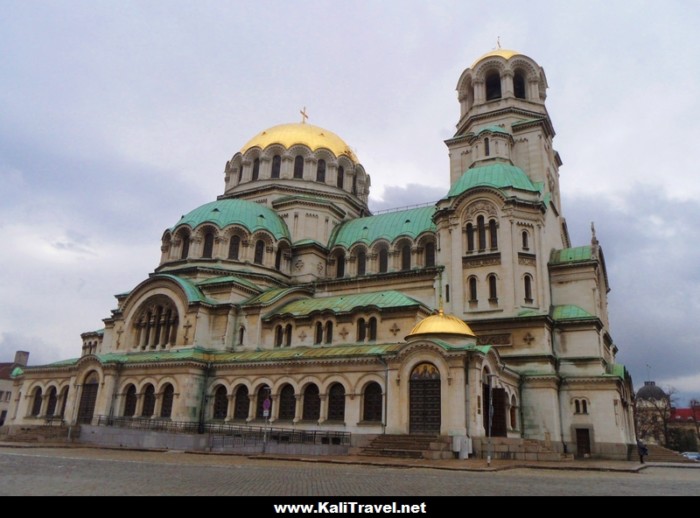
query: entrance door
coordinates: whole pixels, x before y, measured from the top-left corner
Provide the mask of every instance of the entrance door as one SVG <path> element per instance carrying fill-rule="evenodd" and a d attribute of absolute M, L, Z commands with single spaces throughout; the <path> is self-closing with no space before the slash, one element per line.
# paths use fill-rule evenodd
<path fill-rule="evenodd" d="M 439 372 L 435 366 L 429 363 L 421 363 L 414 368 L 411 374 L 409 385 L 410 414 L 409 423 L 409 434 L 422 434 L 439 435 L 441 425 L 441 393 Z"/>
<path fill-rule="evenodd" d="M 582 429 L 578 428 L 580 429 L 576 429 L 576 445 L 577 451 L 576 456 L 579 458 L 583 458 L 590 455 L 591 451 L 590 438 L 590 433 L 589 429 Z"/>
<path fill-rule="evenodd" d="M 82 392 L 78 410 L 78 423 L 90 424 L 92 420 L 96 402 L 99 383 L 99 379 L 96 372 L 94 372 L 87 376 L 82 388 Z"/>

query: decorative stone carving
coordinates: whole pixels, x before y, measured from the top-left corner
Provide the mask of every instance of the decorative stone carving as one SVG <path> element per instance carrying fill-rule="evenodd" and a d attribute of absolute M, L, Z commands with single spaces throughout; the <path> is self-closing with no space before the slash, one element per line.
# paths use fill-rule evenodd
<path fill-rule="evenodd" d="M 481 335 L 477 337 L 477 345 L 512 345 L 512 339 L 510 333 L 506 333 L 504 334 Z"/>

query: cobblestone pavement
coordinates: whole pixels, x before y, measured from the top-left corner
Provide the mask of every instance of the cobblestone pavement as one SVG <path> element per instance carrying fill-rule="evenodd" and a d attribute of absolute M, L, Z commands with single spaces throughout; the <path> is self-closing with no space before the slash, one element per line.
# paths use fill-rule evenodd
<path fill-rule="evenodd" d="M 251 456 L 101 449 L 97 448 L 27 447 L 0 445 L 0 496 L 175 496 L 307 496 L 311 497 L 410 496 L 554 496 L 558 495 L 641 496 L 697 496 L 700 489 L 700 464 L 640 464 L 632 462 L 614 462 L 590 461 L 528 464 L 494 460 L 489 467 L 483 460 L 407 461 L 365 457 L 313 457 Z"/>

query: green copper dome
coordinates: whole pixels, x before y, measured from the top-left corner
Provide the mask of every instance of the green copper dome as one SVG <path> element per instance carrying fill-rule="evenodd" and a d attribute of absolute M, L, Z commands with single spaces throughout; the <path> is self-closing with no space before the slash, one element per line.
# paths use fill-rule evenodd
<path fill-rule="evenodd" d="M 529 191 L 535 193 L 540 192 L 523 170 L 513 165 L 504 163 L 495 163 L 472 168 L 465 171 L 459 179 L 451 188 L 447 195 L 447 199 L 457 196 L 470 189 L 477 187 L 490 187 L 498 189 L 506 189 L 510 188 L 523 191 Z"/>
<path fill-rule="evenodd" d="M 182 217 L 178 223 L 170 229 L 174 232 L 183 225 L 189 225 L 192 229 L 203 223 L 210 223 L 222 229 L 230 225 L 237 224 L 247 228 L 251 233 L 260 230 L 266 230 L 277 239 L 289 238 L 289 231 L 286 225 L 276 212 L 261 204 L 239 199 L 222 199 L 200 206 Z"/>

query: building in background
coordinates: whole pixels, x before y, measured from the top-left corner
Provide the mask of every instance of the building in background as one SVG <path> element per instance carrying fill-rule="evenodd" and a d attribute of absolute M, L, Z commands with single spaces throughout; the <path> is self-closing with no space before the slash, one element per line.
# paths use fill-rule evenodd
<path fill-rule="evenodd" d="M 374 214 L 367 208 L 371 180 L 352 148 L 337 134 L 306 122 L 283 124 L 260 131 L 225 163 L 223 193 L 214 200 L 188 212 L 162 232 L 160 265 L 138 285 L 117 296 L 117 305 L 100 330 L 83 334 L 82 356 L 53 364 L 26 368 L 18 379 L 19 400 L 12 424 L 28 426 L 58 412 L 68 424 L 94 423 L 99 416 L 207 423 L 271 423 L 278 428 L 349 431 L 357 441 L 384 434 L 469 437 L 477 454 L 484 451 L 487 435 L 521 446 L 527 442 L 557 453 L 625 459 L 635 440 L 632 382 L 626 368 L 615 360 L 618 349 L 609 332 L 607 297 L 610 288 L 603 253 L 593 230 L 590 243 L 574 245 L 570 241 L 559 189 L 560 154 L 553 148 L 554 129 L 545 104 L 548 83 L 543 69 L 528 56 L 500 48 L 477 59 L 457 80 L 459 109 L 455 135 L 446 141 L 450 171 L 429 171 L 429 175 L 449 175 L 450 190 L 435 204 Z"/>
<path fill-rule="evenodd" d="M 6 421 L 8 421 L 8 417 L 13 399 L 13 388 L 14 384 L 13 375 L 17 368 L 22 368 L 28 365 L 29 352 L 21 351 L 17 351 L 13 362 L 0 363 L 0 427 L 5 425 Z"/>

